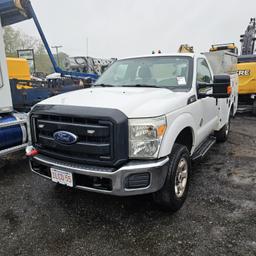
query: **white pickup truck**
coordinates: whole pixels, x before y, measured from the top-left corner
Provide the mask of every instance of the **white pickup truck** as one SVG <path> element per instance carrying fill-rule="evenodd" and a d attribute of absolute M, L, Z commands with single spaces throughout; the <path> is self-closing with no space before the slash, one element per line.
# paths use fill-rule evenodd
<path fill-rule="evenodd" d="M 84 190 L 120 196 L 125 196 L 152 193 L 155 202 L 171 211 L 176 211 L 181 208 L 186 198 L 191 174 L 191 162 L 204 156 L 215 142 L 224 142 L 228 137 L 230 125 L 230 117 L 235 114 L 237 106 L 237 76 L 235 71 L 225 75 L 214 75 L 207 56 L 200 54 L 180 54 L 154 55 L 122 59 L 115 62 L 98 80 L 91 88 L 64 94 L 50 98 L 41 102 L 34 107 L 30 114 L 31 144 L 26 150 L 30 160 L 31 171 L 54 182 Z"/>

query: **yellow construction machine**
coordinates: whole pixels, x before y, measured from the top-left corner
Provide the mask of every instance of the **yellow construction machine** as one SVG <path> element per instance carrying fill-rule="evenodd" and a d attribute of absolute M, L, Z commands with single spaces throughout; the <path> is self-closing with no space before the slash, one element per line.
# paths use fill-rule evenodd
<path fill-rule="evenodd" d="M 183 44 L 179 47 L 178 52 L 181 53 L 194 53 L 194 50 L 193 46 L 191 46 L 187 44 Z"/>
<path fill-rule="evenodd" d="M 26 59 L 18 58 L 7 58 L 7 63 L 9 79 L 13 79 L 25 81 L 30 81 L 31 79 L 30 69 L 28 61 Z M 31 89 L 32 87 L 27 83 L 26 85 L 20 84 L 18 82 L 17 87 L 17 89 Z"/>
<path fill-rule="evenodd" d="M 241 54 L 238 58 L 238 64 L 239 86 L 239 99 L 240 109 L 245 111 L 252 109 L 253 114 L 256 115 L 256 49 L 255 45 L 256 35 L 256 18 L 251 18 L 250 22 L 245 32 L 241 37 L 241 43 L 242 45 L 241 50 Z"/>
<path fill-rule="evenodd" d="M 7 63 L 8 69 L 9 79 L 26 80 L 31 80 L 30 69 L 28 62 L 26 59 L 16 58 L 7 58 Z"/>

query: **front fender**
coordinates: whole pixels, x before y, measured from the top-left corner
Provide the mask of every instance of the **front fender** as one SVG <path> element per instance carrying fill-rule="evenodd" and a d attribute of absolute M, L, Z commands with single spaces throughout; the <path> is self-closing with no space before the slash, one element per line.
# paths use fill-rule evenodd
<path fill-rule="evenodd" d="M 163 139 L 162 142 L 159 154 L 159 158 L 160 157 L 168 156 L 171 152 L 174 144 L 178 136 L 182 130 L 188 127 L 191 128 L 192 132 L 193 140 L 193 144 L 192 148 L 191 153 L 193 152 L 196 138 L 195 139 L 195 134 L 196 126 L 193 118 L 191 114 L 187 113 L 184 113 L 184 114 L 176 116 L 176 117 L 171 116 L 171 115 L 167 116 L 167 129 Z"/>

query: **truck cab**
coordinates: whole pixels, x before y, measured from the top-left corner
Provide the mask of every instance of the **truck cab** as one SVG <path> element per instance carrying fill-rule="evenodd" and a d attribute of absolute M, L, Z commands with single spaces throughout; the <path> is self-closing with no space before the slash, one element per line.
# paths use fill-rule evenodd
<path fill-rule="evenodd" d="M 91 88 L 68 93 L 50 98 L 41 102 L 34 107 L 30 113 L 31 145 L 26 149 L 30 160 L 31 171 L 56 183 L 89 191 L 120 196 L 138 195 L 152 193 L 156 203 L 172 211 L 180 209 L 187 196 L 191 171 L 191 161 L 202 158 L 215 142 L 224 142 L 228 137 L 230 126 L 230 117 L 236 113 L 237 89 L 237 74 L 230 74 L 214 75 L 210 62 L 210 58 L 203 54 L 185 53 L 142 56 L 122 59 L 117 61 L 107 69 Z"/>

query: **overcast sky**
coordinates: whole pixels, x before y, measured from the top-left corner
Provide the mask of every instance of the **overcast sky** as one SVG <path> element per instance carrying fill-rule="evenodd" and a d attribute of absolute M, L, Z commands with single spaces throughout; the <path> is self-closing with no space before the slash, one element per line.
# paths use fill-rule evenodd
<path fill-rule="evenodd" d="M 161 49 L 163 53 L 176 52 L 180 44 L 187 43 L 194 46 L 197 52 L 207 51 L 210 45 L 216 43 L 235 42 L 240 46 L 239 37 L 244 31 L 251 17 L 256 17 L 256 0 L 140 0 L 31 0 L 40 22 L 50 45 L 63 45 L 63 51 L 73 56 L 82 55 L 87 55 L 86 38 L 89 38 L 89 55 L 96 57 L 122 57 L 146 54 L 150 54 L 152 50 L 156 50 Z M 30 35 L 39 37 L 32 21 L 26 21 L 14 26 L 21 29 L 26 33 Z"/>

